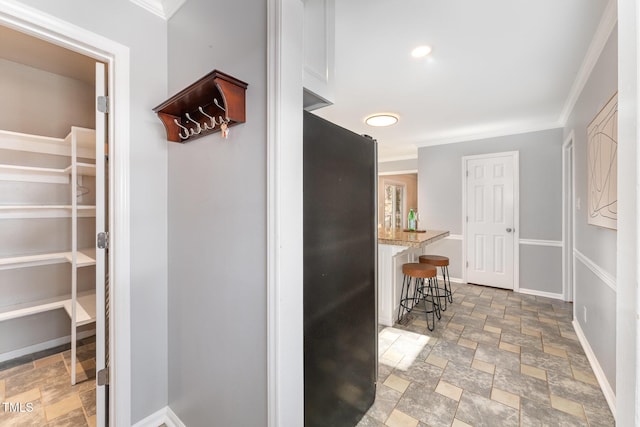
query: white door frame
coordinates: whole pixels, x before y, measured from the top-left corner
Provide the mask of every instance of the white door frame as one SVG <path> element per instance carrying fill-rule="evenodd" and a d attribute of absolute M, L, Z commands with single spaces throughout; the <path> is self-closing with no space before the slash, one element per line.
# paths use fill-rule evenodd
<path fill-rule="evenodd" d="M 574 146 L 575 134 L 572 129 L 562 146 L 562 214 L 563 218 L 562 225 L 562 262 L 563 274 L 562 278 L 563 290 L 563 297 L 565 301 L 573 301 L 575 293 L 575 280 L 574 276 L 575 266 L 574 248 L 575 224 L 575 214 L 574 195 L 575 189 L 574 154 Z M 575 305 L 574 307 L 574 319 L 575 317 Z"/>
<path fill-rule="evenodd" d="M 513 161 L 514 181 L 513 180 L 514 190 L 514 237 L 513 242 L 514 248 L 514 256 L 513 260 L 514 264 L 514 282 L 513 292 L 519 292 L 519 234 L 520 230 L 519 221 L 519 151 L 510 151 L 506 152 L 491 153 L 476 155 L 463 156 L 461 160 L 462 203 L 462 278 L 463 282 L 467 283 L 467 270 L 466 266 L 467 260 L 467 243 L 468 243 L 466 218 L 467 212 L 467 181 L 466 177 L 467 161 L 471 160 L 511 156 Z"/>
<path fill-rule="evenodd" d="M 0 24 L 77 52 L 107 64 L 109 78 L 108 83 L 110 94 L 108 131 L 109 135 L 109 173 L 112 178 L 108 186 L 112 199 L 109 208 L 111 260 L 109 270 L 112 286 L 110 294 L 113 314 L 110 318 L 110 360 L 109 417 L 114 425 L 131 425 L 131 381 L 130 330 L 130 212 L 129 196 L 130 180 L 129 135 L 130 131 L 129 76 L 129 49 L 125 46 L 50 15 L 12 0 L 0 0 Z M 117 149 L 113 148 L 117 140 Z"/>
<path fill-rule="evenodd" d="M 267 152 L 268 158 L 267 177 L 267 395 L 268 427 L 296 427 L 304 424 L 304 356 L 303 343 L 303 222 L 301 214 L 303 206 L 302 170 L 303 110 L 303 4 L 302 0 L 268 0 L 267 109 Z"/>

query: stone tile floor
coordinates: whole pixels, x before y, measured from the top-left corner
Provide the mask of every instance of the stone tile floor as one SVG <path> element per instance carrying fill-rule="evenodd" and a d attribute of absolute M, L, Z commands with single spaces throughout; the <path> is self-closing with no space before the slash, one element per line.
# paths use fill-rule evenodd
<path fill-rule="evenodd" d="M 526 295 L 489 287 L 452 283 L 454 301 L 442 315 L 433 332 L 428 331 L 424 315 L 411 313 L 407 324 L 381 328 L 379 335 L 379 380 L 375 403 L 359 423 L 358 427 L 436 427 L 579 426 L 614 426 L 615 422 L 571 323 L 572 317 L 572 304 L 557 300 Z"/>
<path fill-rule="evenodd" d="M 79 341 L 77 352 L 77 383 L 72 387 L 70 380 L 71 353 L 69 345 L 6 362 L 0 364 L 0 402 L 15 404 L 20 404 L 18 411 L 12 410 L 6 405 L 0 405 L 0 426 L 5 427 L 31 426 L 38 427 L 90 427 L 96 425 L 95 392 L 95 337 Z M 27 403 L 32 408 L 30 412 Z"/>
<path fill-rule="evenodd" d="M 379 336 L 379 380 L 376 401 L 357 427 L 446 427 L 558 426 L 615 426 L 614 420 L 572 326 L 572 304 L 556 300 L 525 295 L 488 287 L 453 283 L 454 299 L 433 332 L 428 331 L 424 317 L 412 312 L 408 324 L 381 329 Z M 0 402 L 33 402 L 33 412 L 6 412 L 0 405 L 0 426 L 77 427 L 95 426 L 95 342 L 88 338 L 78 350 L 78 383 L 71 387 L 69 378 L 70 351 L 66 348 L 0 364 Z"/>

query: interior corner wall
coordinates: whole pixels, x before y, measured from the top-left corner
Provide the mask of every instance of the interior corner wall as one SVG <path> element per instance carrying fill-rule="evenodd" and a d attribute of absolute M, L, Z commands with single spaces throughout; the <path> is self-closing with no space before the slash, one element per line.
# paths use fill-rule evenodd
<path fill-rule="evenodd" d="M 617 26 L 613 31 L 598 60 L 570 115 L 564 130 L 565 138 L 574 131 L 574 170 L 575 224 L 574 251 L 579 251 L 581 256 L 575 256 L 575 275 L 574 310 L 579 324 L 611 386 L 615 391 L 616 375 L 616 291 L 599 276 L 592 271 L 603 271 L 612 277 L 616 277 L 617 245 L 617 231 L 587 224 L 588 165 L 587 160 L 587 126 L 616 92 L 618 87 L 617 73 L 618 47 Z M 587 314 L 586 322 L 584 317 L 585 309 Z"/>
<path fill-rule="evenodd" d="M 0 58 L 0 90 L 3 100 L 11 100 L 11 102 L 0 102 L 0 129 L 16 132 L 60 138 L 66 137 L 69 133 L 72 126 L 91 128 L 95 128 L 95 114 L 93 108 L 94 102 L 95 85 Z"/>
<path fill-rule="evenodd" d="M 79 2 L 75 0 L 20 0 L 26 5 L 119 43 L 130 48 L 130 182 L 131 260 L 130 264 L 131 308 L 131 424 L 167 406 L 167 201 L 167 145 L 162 124 L 157 119 L 151 109 L 167 98 L 167 27 L 165 21 L 127 0 L 87 0 Z"/>
<path fill-rule="evenodd" d="M 449 230 L 452 236 L 429 248 L 451 258 L 450 273 L 452 277 L 462 278 L 462 157 L 474 155 L 512 151 L 519 151 L 520 215 L 520 288 L 546 294 L 562 295 L 562 257 L 561 248 L 557 246 L 562 239 L 562 128 L 472 141 L 418 148 L 418 206 L 424 226 L 431 229 Z M 542 281 L 537 272 L 546 270 L 547 274 Z M 540 241 L 536 246 L 528 244 L 532 241 Z"/>
<path fill-rule="evenodd" d="M 216 68 L 248 83 L 246 94 L 246 122 L 230 128 L 230 137 L 225 141 L 218 132 L 184 144 L 170 143 L 169 152 L 169 406 L 187 426 L 211 425 L 261 427 L 267 424 L 267 270 L 267 27 L 267 3 L 261 0 L 190 0 L 169 20 L 169 92 L 173 95 Z"/>

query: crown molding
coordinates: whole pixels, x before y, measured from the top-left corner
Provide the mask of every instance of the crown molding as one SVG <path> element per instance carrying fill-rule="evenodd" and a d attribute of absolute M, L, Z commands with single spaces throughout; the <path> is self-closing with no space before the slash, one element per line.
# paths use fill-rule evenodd
<path fill-rule="evenodd" d="M 158 16 L 166 20 L 170 19 L 173 14 L 187 1 L 185 0 L 129 0 L 133 3 Z"/>
<path fill-rule="evenodd" d="M 584 59 L 578 72 L 560 115 L 558 121 L 564 127 L 596 64 L 617 22 L 617 5 L 616 0 L 609 0 L 609 1 L 604 11 L 597 29 L 590 44 Z"/>
<path fill-rule="evenodd" d="M 416 144 L 417 148 L 457 143 L 513 135 L 562 128 L 562 124 L 556 121 L 536 124 L 524 124 L 519 126 L 505 127 L 497 127 L 493 129 L 482 132 L 454 135 L 447 137 L 428 139 L 420 143 Z"/>

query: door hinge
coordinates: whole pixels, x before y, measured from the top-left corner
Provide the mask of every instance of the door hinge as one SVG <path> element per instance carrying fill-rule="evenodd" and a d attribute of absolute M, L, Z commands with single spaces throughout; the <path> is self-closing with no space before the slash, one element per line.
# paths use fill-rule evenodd
<path fill-rule="evenodd" d="M 108 113 L 109 107 L 109 100 L 108 96 L 98 96 L 97 99 L 97 110 L 102 113 Z"/>
<path fill-rule="evenodd" d="M 107 232 L 99 232 L 97 235 L 97 248 L 102 249 L 107 249 L 109 246 L 109 233 Z"/>
<path fill-rule="evenodd" d="M 104 386 L 109 384 L 109 372 L 108 368 L 100 369 L 97 373 L 97 377 L 96 381 L 98 386 Z"/>
<path fill-rule="evenodd" d="M 469 220 L 469 218 L 467 215 L 466 217 L 466 221 L 468 224 Z"/>
<path fill-rule="evenodd" d="M 466 263 L 466 268 L 470 267 L 469 266 L 468 260 Z"/>
<path fill-rule="evenodd" d="M 467 169 L 466 171 L 466 177 L 470 176 L 469 175 L 469 171 Z"/>

